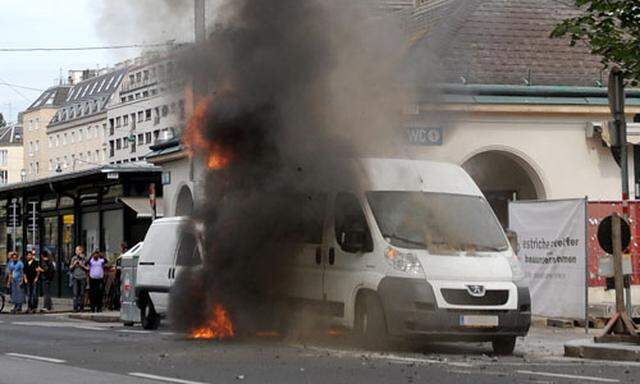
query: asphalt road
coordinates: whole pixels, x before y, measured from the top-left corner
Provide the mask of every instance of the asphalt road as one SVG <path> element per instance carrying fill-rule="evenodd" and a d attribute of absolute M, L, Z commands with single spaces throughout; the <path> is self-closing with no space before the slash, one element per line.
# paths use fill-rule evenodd
<path fill-rule="evenodd" d="M 276 340 L 268 338 L 236 339 L 221 342 L 192 340 L 166 329 L 150 332 L 137 327 L 129 328 L 113 323 L 97 323 L 68 319 L 63 315 L 0 315 L 0 383 L 14 384 L 35 383 L 244 383 L 474 383 L 631 383 L 640 381 L 640 363 L 613 363 L 567 359 L 561 356 L 564 339 L 584 337 L 580 330 L 533 329 L 529 337 L 519 341 L 515 357 L 492 357 L 489 344 L 460 344 L 398 345 L 387 351 L 371 352 L 351 346 L 344 335 Z"/>

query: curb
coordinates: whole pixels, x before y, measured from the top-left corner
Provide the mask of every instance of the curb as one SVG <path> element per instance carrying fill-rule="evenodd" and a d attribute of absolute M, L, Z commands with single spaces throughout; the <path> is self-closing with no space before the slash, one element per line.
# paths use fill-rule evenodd
<path fill-rule="evenodd" d="M 119 315 L 109 315 L 87 314 L 78 314 L 74 313 L 67 316 L 71 319 L 83 320 L 104 323 L 108 323 L 119 322 L 121 321 Z"/>
<path fill-rule="evenodd" d="M 565 357 L 601 360 L 626 361 L 631 361 L 636 362 L 640 361 L 640 345 L 628 343 L 595 343 L 592 338 L 568 341 L 564 346 L 564 353 Z"/>

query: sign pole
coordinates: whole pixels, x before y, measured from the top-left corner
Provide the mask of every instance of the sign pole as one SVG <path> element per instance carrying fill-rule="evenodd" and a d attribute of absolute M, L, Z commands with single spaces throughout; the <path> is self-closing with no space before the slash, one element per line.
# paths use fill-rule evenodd
<path fill-rule="evenodd" d="M 585 262 L 585 281 L 584 285 L 585 289 L 585 334 L 588 334 L 589 330 L 589 301 L 588 303 L 589 295 L 589 262 L 588 249 L 586 244 L 584 248 L 585 250 L 584 254 Z M 588 198 L 589 197 L 585 196 L 584 203 L 584 225 L 585 235 L 584 240 L 588 239 Z"/>
<path fill-rule="evenodd" d="M 608 94 L 610 107 L 614 120 L 614 125 L 616 133 L 616 143 L 619 147 L 620 151 L 620 157 L 622 200 L 622 206 L 623 218 L 628 221 L 629 217 L 629 185 L 628 164 L 627 131 L 625 115 L 625 94 L 624 73 L 619 67 L 613 67 L 609 75 Z M 631 294 L 631 283 L 628 289 L 622 288 L 626 299 L 626 310 L 628 314 L 632 313 Z"/>
<path fill-rule="evenodd" d="M 13 200 L 12 203 L 12 234 L 13 238 L 12 247 L 13 252 L 16 252 L 16 231 L 17 211 L 17 204 L 15 200 Z"/>

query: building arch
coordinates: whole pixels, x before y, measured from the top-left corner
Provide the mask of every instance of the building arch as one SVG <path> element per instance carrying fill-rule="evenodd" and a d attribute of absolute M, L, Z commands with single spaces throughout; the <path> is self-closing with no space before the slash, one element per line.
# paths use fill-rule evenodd
<path fill-rule="evenodd" d="M 190 216 L 193 214 L 194 206 L 194 201 L 192 192 L 189 186 L 185 184 L 178 188 L 178 192 L 175 204 L 175 216 Z"/>
<path fill-rule="evenodd" d="M 471 154 L 462 162 L 462 166 L 472 177 L 486 197 L 503 226 L 508 227 L 508 202 L 515 200 L 539 200 L 547 198 L 547 191 L 540 171 L 533 161 L 524 155 L 511 148 L 499 147 L 486 147 L 478 150 Z"/>

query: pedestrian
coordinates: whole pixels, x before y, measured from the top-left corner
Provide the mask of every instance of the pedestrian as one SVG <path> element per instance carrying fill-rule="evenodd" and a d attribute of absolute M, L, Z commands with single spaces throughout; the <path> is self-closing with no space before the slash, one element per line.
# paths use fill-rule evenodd
<path fill-rule="evenodd" d="M 75 248 L 75 256 L 71 258 L 70 266 L 70 270 L 72 274 L 73 290 L 73 294 L 74 298 L 73 303 L 73 312 L 84 311 L 84 302 L 87 278 L 87 273 L 89 269 L 85 255 L 83 246 L 80 245 Z"/>
<path fill-rule="evenodd" d="M 98 251 L 94 251 L 89 261 L 89 275 L 90 279 L 89 281 L 91 312 L 102 312 L 103 285 L 103 282 L 105 274 L 105 266 L 106 260 Z"/>
<path fill-rule="evenodd" d="M 43 311 L 50 311 L 53 309 L 50 289 L 55 277 L 56 267 L 55 262 L 51 258 L 48 251 L 42 250 L 40 258 L 40 268 L 41 280 L 43 296 L 44 303 L 43 304 Z"/>
<path fill-rule="evenodd" d="M 35 251 L 28 251 L 26 257 L 26 261 L 24 267 L 24 273 L 26 286 L 27 300 L 27 313 L 34 313 L 37 311 L 38 303 L 38 283 L 40 274 L 38 261 L 35 258 Z"/>
<path fill-rule="evenodd" d="M 24 264 L 18 257 L 17 252 L 12 252 L 9 254 L 10 260 L 7 266 L 8 275 L 7 276 L 7 286 L 10 290 L 11 294 L 11 301 L 15 307 L 11 311 L 11 313 L 18 313 L 22 312 L 22 306 L 25 300 L 25 297 L 23 289 L 24 279 Z"/>

